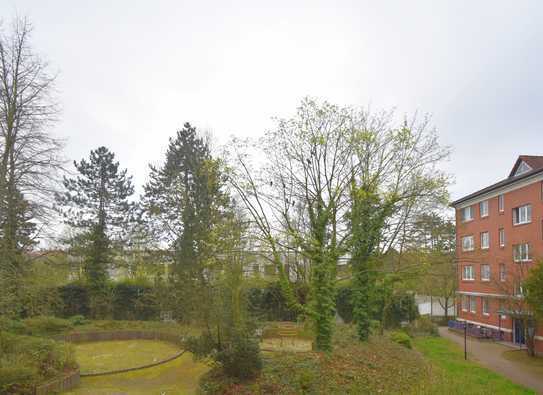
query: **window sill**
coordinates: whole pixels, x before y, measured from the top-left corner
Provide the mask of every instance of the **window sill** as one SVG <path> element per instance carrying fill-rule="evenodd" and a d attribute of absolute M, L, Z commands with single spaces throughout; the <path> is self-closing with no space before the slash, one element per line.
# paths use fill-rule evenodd
<path fill-rule="evenodd" d="M 481 247 L 482 252 L 483 251 L 486 251 L 490 249 L 490 247 Z"/>
<path fill-rule="evenodd" d="M 473 282 L 476 280 L 474 279 L 462 279 L 462 281 L 469 282 Z"/>
<path fill-rule="evenodd" d="M 490 313 L 483 313 L 483 316 L 488 317 L 490 316 Z"/>
<path fill-rule="evenodd" d="M 491 279 L 481 279 L 481 282 L 483 282 L 487 283 L 491 281 Z"/>
<path fill-rule="evenodd" d="M 532 221 L 529 222 L 519 223 L 516 224 L 514 222 L 513 225 L 515 227 L 523 226 L 524 225 L 528 225 L 532 223 Z"/>

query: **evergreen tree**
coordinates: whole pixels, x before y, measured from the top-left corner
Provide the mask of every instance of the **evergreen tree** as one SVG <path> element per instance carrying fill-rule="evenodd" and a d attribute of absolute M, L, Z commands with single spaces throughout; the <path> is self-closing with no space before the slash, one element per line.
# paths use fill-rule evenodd
<path fill-rule="evenodd" d="M 199 136 L 196 129 L 187 122 L 183 129 L 179 130 L 174 138 L 170 139 L 165 161 L 161 167 L 151 166 L 150 180 L 145 187 L 145 194 L 143 198 L 143 217 L 151 232 L 158 239 L 169 244 L 172 252 L 173 272 L 171 280 L 178 284 L 175 289 L 183 294 L 179 296 L 186 301 L 206 296 L 200 293 L 210 291 L 206 285 L 210 279 L 208 275 L 216 261 L 218 240 L 221 236 L 220 224 L 224 220 L 228 205 L 228 197 L 223 191 L 223 182 L 219 168 L 220 162 L 212 157 L 209 145 L 205 138 Z M 206 314 L 200 309 L 192 313 Z"/>
<path fill-rule="evenodd" d="M 79 174 L 73 178 L 65 177 L 63 183 L 66 190 L 63 194 L 58 194 L 57 198 L 65 223 L 79 230 L 78 237 L 84 246 L 85 270 L 86 277 L 95 297 L 96 303 L 95 316 L 103 306 L 105 294 L 105 287 L 108 275 L 107 269 L 112 259 L 112 250 L 114 243 L 121 240 L 129 227 L 136 205 L 128 199 L 134 192 L 131 176 L 127 176 L 127 169 L 119 169 L 119 162 L 114 161 L 115 155 L 104 146 L 91 151 L 89 160 L 82 159 L 79 163 L 74 161 L 74 166 Z"/>

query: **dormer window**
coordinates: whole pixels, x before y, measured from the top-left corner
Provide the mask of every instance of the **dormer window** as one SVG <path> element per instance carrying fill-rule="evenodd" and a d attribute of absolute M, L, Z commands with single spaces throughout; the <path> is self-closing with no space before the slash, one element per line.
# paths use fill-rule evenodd
<path fill-rule="evenodd" d="M 528 172 L 532 170 L 533 170 L 526 162 L 522 161 L 519 165 L 514 175 L 517 176 Z"/>

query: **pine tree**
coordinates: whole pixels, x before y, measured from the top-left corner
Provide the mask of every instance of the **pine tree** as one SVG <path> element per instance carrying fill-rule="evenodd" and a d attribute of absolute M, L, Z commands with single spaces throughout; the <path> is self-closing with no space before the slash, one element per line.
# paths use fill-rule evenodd
<path fill-rule="evenodd" d="M 57 198 L 65 223 L 79 231 L 79 238 L 84 244 L 85 271 L 87 280 L 97 299 L 97 309 L 100 309 L 108 275 L 107 269 L 112 259 L 112 250 L 114 242 L 121 241 L 132 220 L 135 204 L 128 199 L 134 192 L 131 176 L 127 176 L 127 169 L 119 169 L 119 162 L 115 162 L 115 155 L 104 146 L 91 151 L 89 160 L 82 159 L 79 163 L 74 161 L 74 166 L 79 174 L 73 178 L 65 177 L 63 183 L 66 190 L 63 194 L 58 194 Z"/>
<path fill-rule="evenodd" d="M 221 237 L 218 228 L 226 213 L 228 204 L 228 197 L 223 191 L 223 182 L 219 168 L 219 162 L 212 157 L 209 145 L 205 138 L 199 136 L 196 129 L 187 122 L 183 129 L 179 130 L 174 138 L 170 139 L 165 161 L 161 167 L 151 167 L 150 180 L 146 186 L 142 204 L 145 221 L 156 238 L 168 244 L 172 252 L 173 268 L 172 281 L 181 285 L 182 291 L 186 298 L 198 298 L 197 294 L 204 289 L 208 279 L 206 275 L 215 260 L 216 253 L 217 237 Z"/>

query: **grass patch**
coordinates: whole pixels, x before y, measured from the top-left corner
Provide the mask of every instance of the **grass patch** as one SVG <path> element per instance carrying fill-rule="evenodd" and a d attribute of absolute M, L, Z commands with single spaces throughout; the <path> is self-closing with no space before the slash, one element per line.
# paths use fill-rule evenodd
<path fill-rule="evenodd" d="M 431 365 L 431 373 L 419 386 L 414 393 L 419 394 L 490 394 L 494 395 L 503 394 L 535 394 L 535 392 L 514 383 L 502 376 L 473 362 L 464 360 L 463 350 L 457 345 L 449 340 L 438 337 L 420 337 L 413 340 L 414 348 L 421 352 Z"/>
<path fill-rule="evenodd" d="M 526 351 L 527 350 L 510 350 L 512 351 L 507 351 L 502 354 L 505 359 L 509 360 L 522 365 L 525 370 L 534 372 L 543 378 L 543 357 L 530 357 Z"/>
<path fill-rule="evenodd" d="M 106 341 L 82 343 L 75 345 L 76 359 L 80 367 L 81 373 L 96 373 L 142 366 L 158 362 L 179 353 L 180 349 L 172 344 L 160 341 L 152 340 L 139 340 Z"/>
<path fill-rule="evenodd" d="M 191 354 L 187 352 L 180 357 L 167 363 L 154 367 L 146 369 L 124 373 L 104 376 L 90 377 L 85 377 L 81 379 L 81 385 L 77 388 L 71 391 L 62 394 L 64 395 L 103 395 L 120 394 L 143 395 L 168 395 L 193 394 L 197 392 L 199 378 L 209 370 L 209 366 L 203 363 L 194 362 Z"/>

